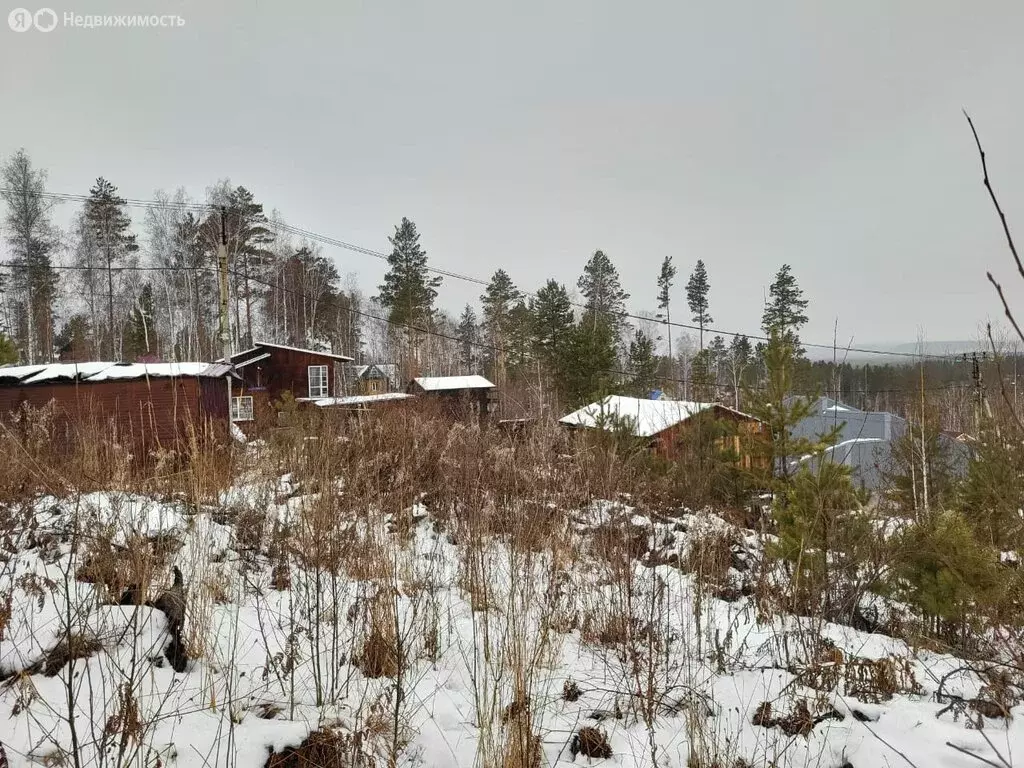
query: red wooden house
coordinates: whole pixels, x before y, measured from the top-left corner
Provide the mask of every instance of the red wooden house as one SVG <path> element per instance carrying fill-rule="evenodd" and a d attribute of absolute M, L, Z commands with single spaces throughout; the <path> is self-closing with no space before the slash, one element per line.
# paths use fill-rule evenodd
<path fill-rule="evenodd" d="M 647 442 L 651 452 L 670 460 L 676 460 L 680 454 L 679 448 L 689 432 L 697 426 L 710 420 L 726 428 L 714 441 L 720 450 L 732 450 L 739 465 L 746 469 L 767 467 L 767 459 L 756 450 L 758 439 L 767 426 L 757 418 L 718 403 L 704 403 L 610 395 L 599 401 L 588 405 L 560 419 L 560 423 L 573 429 L 601 429 L 611 431 L 622 431 Z"/>
<path fill-rule="evenodd" d="M 232 355 L 230 361 L 240 380 L 234 383 L 232 394 L 232 420 L 246 433 L 277 423 L 275 404 L 290 396 L 299 404 L 344 395 L 344 365 L 353 359 L 339 354 L 297 348 L 266 342 L 256 342 L 252 348 Z"/>

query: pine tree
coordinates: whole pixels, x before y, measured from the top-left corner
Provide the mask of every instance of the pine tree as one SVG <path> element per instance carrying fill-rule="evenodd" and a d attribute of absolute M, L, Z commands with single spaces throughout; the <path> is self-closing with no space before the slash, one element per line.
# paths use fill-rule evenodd
<path fill-rule="evenodd" d="M 460 362 L 465 373 L 476 373 L 479 356 L 479 327 L 477 317 L 475 312 L 470 304 L 466 304 L 459 321 L 458 330 L 458 335 L 460 346 Z"/>
<path fill-rule="evenodd" d="M 808 321 L 805 311 L 809 302 L 803 298 L 803 294 L 788 264 L 784 264 L 777 273 L 769 289 L 769 300 L 764 309 L 762 320 L 762 328 L 766 336 L 771 336 L 773 332 L 778 332 L 793 349 L 797 356 L 802 356 L 803 351 L 800 345 L 799 331 Z"/>
<path fill-rule="evenodd" d="M 631 392 L 638 397 L 649 397 L 656 386 L 658 361 L 655 352 L 654 340 L 647 336 L 643 331 L 638 329 L 629 347 L 628 358 L 628 368 L 631 375 Z"/>
<path fill-rule="evenodd" d="M 506 378 L 507 355 L 505 348 L 509 342 L 512 310 L 521 299 L 523 295 L 516 287 L 507 273 L 502 269 L 497 269 L 480 298 L 482 306 L 483 326 L 488 341 L 491 346 L 488 355 L 491 361 L 492 373 L 499 387 L 504 385 Z"/>
<path fill-rule="evenodd" d="M 17 348 L 13 340 L 0 331 L 0 365 L 12 364 L 18 362 L 18 353 Z"/>
<path fill-rule="evenodd" d="M 630 297 L 621 287 L 618 273 L 611 261 L 602 251 L 598 249 L 587 263 L 577 285 L 585 299 L 585 309 L 589 316 L 589 321 L 594 325 L 600 317 L 610 324 L 618 336 L 628 324 L 625 317 L 626 309 L 625 303 Z"/>
<path fill-rule="evenodd" d="M 52 266 L 50 255 L 56 245 L 56 231 L 49 216 L 54 203 L 44 197 L 46 173 L 33 167 L 30 159 L 22 148 L 0 168 L 3 190 L 0 194 L 8 209 L 5 218 L 6 238 L 13 254 L 10 265 L 13 273 L 12 286 L 15 292 L 18 309 L 17 336 L 27 362 L 52 361 L 54 342 L 54 305 L 59 277 Z"/>
<path fill-rule="evenodd" d="M 692 314 L 692 321 L 698 324 L 700 349 L 704 348 L 703 336 L 705 327 L 714 322 L 709 312 L 709 297 L 710 285 L 706 269 L 702 260 L 698 260 L 694 270 L 689 279 L 686 288 L 688 305 Z"/>
<path fill-rule="evenodd" d="M 744 382 L 744 374 L 751 362 L 753 351 L 750 339 L 743 335 L 733 336 L 729 346 L 728 357 L 728 363 L 731 376 L 734 400 L 734 408 L 739 410 L 741 406 L 740 397 L 741 386 Z"/>
<path fill-rule="evenodd" d="M 1007 424 L 998 429 L 995 421 L 984 419 L 978 439 L 973 449 L 962 491 L 962 507 L 971 511 L 970 520 L 979 541 L 1002 551 L 1024 549 L 1024 523 L 1019 512 L 1024 506 L 1024 443 L 1020 438 L 1019 431 Z M 1009 428 L 1011 435 L 1005 433 Z"/>
<path fill-rule="evenodd" d="M 85 205 L 86 218 L 96 247 L 103 260 L 107 281 L 108 319 L 106 352 L 110 360 L 116 360 L 114 308 L 114 274 L 117 267 L 124 264 L 128 257 L 138 251 L 136 236 L 130 232 L 131 221 L 126 211 L 125 200 L 117 195 L 117 188 L 101 176 L 92 189 Z"/>
<path fill-rule="evenodd" d="M 154 331 L 154 305 L 152 287 L 147 281 L 142 287 L 128 320 L 124 335 L 124 357 L 128 360 L 135 360 L 151 355 L 157 351 L 156 339 Z"/>
<path fill-rule="evenodd" d="M 724 340 L 720 335 L 716 335 L 709 344 L 707 350 L 711 367 L 712 379 L 716 388 L 716 395 L 718 386 L 722 383 L 722 371 L 727 361 L 728 352 Z"/>
<path fill-rule="evenodd" d="M 792 563 L 794 568 L 791 611 L 819 615 L 830 620 L 848 620 L 856 606 L 849 603 L 848 591 L 837 587 L 844 586 L 844 579 L 835 579 L 833 574 L 854 575 L 868 562 L 873 533 L 869 521 L 859 513 L 859 503 L 851 481 L 851 470 L 847 465 L 827 460 L 820 460 L 809 466 L 805 465 L 795 474 L 783 497 L 777 500 L 773 510 L 779 536 L 771 550 Z"/>
<path fill-rule="evenodd" d="M 75 314 L 68 318 L 57 335 L 55 341 L 61 361 L 68 362 L 79 362 L 89 360 L 92 356 L 91 331 L 89 319 L 85 314 Z"/>
<path fill-rule="evenodd" d="M 657 281 L 658 288 L 657 301 L 658 313 L 657 318 L 663 321 L 666 327 L 668 352 L 667 357 L 669 370 L 668 374 L 670 379 L 674 377 L 674 352 L 672 340 L 672 330 L 670 309 L 671 301 L 671 291 L 677 271 L 672 262 L 672 256 L 666 256 L 662 263 L 661 269 Z"/>
<path fill-rule="evenodd" d="M 407 218 L 403 218 L 400 224 L 395 227 L 395 234 L 389 240 L 394 248 L 388 258 L 389 268 L 379 289 L 378 301 L 387 312 L 388 320 L 392 325 L 404 327 L 410 356 L 409 363 L 415 367 L 413 350 L 432 319 L 437 290 L 441 283 L 441 277 L 430 277 L 427 266 L 427 253 L 420 247 L 418 234 L 415 224 Z"/>
<path fill-rule="evenodd" d="M 574 332 L 574 316 L 571 301 L 566 287 L 550 279 L 539 289 L 531 300 L 529 307 L 532 323 L 533 354 L 539 359 L 547 375 L 553 379 L 556 388 L 562 395 L 566 397 L 565 372 L 568 365 L 569 351 Z"/>
<path fill-rule="evenodd" d="M 767 374 L 763 389 L 747 389 L 744 394 L 747 412 L 762 421 L 765 428 L 763 449 L 772 472 L 778 472 L 778 478 L 770 483 L 775 491 L 784 493 L 788 490 L 792 473 L 790 463 L 795 457 L 817 454 L 836 441 L 839 431 L 838 427 L 826 435 L 819 436 L 817 440 L 793 437 L 794 426 L 810 415 L 815 398 L 791 397 L 795 367 L 793 346 L 777 331 L 773 331 L 763 353 Z"/>
<path fill-rule="evenodd" d="M 572 305 L 566 287 L 549 278 L 543 287 L 539 289 L 531 300 L 530 310 L 533 317 L 535 345 L 539 355 L 552 371 L 557 368 L 556 361 L 571 333 L 574 320 Z"/>
<path fill-rule="evenodd" d="M 512 377 L 517 378 L 524 375 L 532 358 L 532 351 L 535 343 L 533 334 L 534 326 L 533 318 L 526 300 L 520 299 L 510 311 L 508 320 L 507 359 L 507 366 Z"/>
<path fill-rule="evenodd" d="M 574 334 L 573 351 L 569 356 L 574 367 L 571 377 L 577 382 L 570 386 L 574 397 L 597 395 L 610 389 L 624 332 L 627 327 L 625 302 L 630 296 L 621 287 L 618 273 L 610 259 L 599 249 L 588 262 L 577 284 L 585 300 L 585 309 Z"/>
<path fill-rule="evenodd" d="M 590 321 L 585 315 L 571 330 L 561 357 L 561 368 L 559 380 L 559 390 L 570 405 L 580 405 L 597 400 L 612 391 L 617 378 L 615 368 L 617 364 L 616 345 L 617 338 L 613 324 L 604 320 Z"/>

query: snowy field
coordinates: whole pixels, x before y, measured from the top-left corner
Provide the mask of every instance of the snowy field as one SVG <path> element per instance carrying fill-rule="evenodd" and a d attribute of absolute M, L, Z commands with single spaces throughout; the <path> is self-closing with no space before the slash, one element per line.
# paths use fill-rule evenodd
<path fill-rule="evenodd" d="M 757 766 L 949 766 L 1012 765 L 1024 746 L 1020 707 L 1001 713 L 994 672 L 881 635 L 784 615 L 760 616 L 749 594 L 759 552 L 757 537 L 710 514 L 668 510 L 654 518 L 608 502 L 578 510 L 549 510 L 556 534 L 542 547 L 519 546 L 526 538 L 482 533 L 420 503 L 398 515 L 342 513 L 285 477 L 274 488 L 238 486 L 209 509 L 113 492 L 35 500 L 4 542 L 3 593 L 10 596 L 0 635 L 0 738 L 11 766 L 228 766 L 299 765 L 293 752 L 312 732 L 329 733 L 345 754 L 335 765 L 471 766 L 658 765 L 698 768 Z M 173 565 L 181 569 L 188 602 L 182 635 L 189 659 L 179 674 L 164 653 L 173 636 L 167 613 L 149 605 L 171 586 Z M 726 561 L 704 571 L 697 566 L 698 542 L 725 541 Z M 145 593 L 135 605 L 116 605 L 133 582 Z M 501 510 L 513 522 L 519 510 Z"/>

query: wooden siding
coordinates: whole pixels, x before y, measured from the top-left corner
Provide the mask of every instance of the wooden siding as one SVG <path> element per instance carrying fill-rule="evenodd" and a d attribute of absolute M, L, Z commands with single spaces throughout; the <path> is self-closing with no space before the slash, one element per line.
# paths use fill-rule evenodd
<path fill-rule="evenodd" d="M 39 410 L 53 403 L 54 413 L 54 440 L 61 441 L 84 439 L 99 434 L 105 439 L 115 439 L 145 451 L 161 447 L 174 448 L 188 442 L 193 434 L 208 435 L 212 429 L 223 436 L 226 425 L 227 395 L 225 379 L 183 377 L 91 382 L 61 381 L 43 384 L 0 387 L 0 421 L 14 425 L 17 412 L 26 406 Z"/>
<path fill-rule="evenodd" d="M 444 411 L 457 418 L 461 419 L 476 416 L 482 420 L 486 419 L 491 410 L 490 404 L 494 396 L 491 389 L 479 388 L 444 390 L 425 390 L 413 380 L 407 389 L 408 393 L 413 394 L 425 402 L 432 402 L 438 404 Z"/>
<path fill-rule="evenodd" d="M 654 435 L 652 439 L 652 449 L 658 454 L 670 460 L 677 457 L 679 444 L 704 420 L 709 419 L 730 424 L 732 428 L 729 433 L 715 439 L 716 446 L 721 450 L 730 450 L 738 456 L 740 466 L 746 469 L 758 468 L 763 469 L 768 466 L 767 456 L 758 455 L 755 445 L 766 426 L 762 422 L 754 418 L 727 408 L 715 407 L 709 411 L 675 425 Z"/>
<path fill-rule="evenodd" d="M 235 382 L 236 395 L 263 393 L 269 401 L 278 400 L 284 392 L 289 392 L 296 398 L 309 397 L 308 367 L 315 365 L 326 365 L 328 369 L 328 391 L 325 396 L 332 397 L 342 395 L 338 380 L 340 364 L 336 359 L 313 352 L 266 347 L 264 349 L 271 357 L 250 364 L 237 370 L 243 382 Z"/>

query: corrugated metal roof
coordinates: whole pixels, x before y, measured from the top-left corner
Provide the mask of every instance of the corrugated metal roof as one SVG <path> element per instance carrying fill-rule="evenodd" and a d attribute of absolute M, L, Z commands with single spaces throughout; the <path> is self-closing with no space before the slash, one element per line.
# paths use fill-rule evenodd
<path fill-rule="evenodd" d="M 128 380 L 152 377 L 222 377 L 231 373 L 232 367 L 226 364 L 199 362 L 144 363 L 123 363 L 90 361 L 77 363 L 63 363 L 43 365 L 0 367 L 0 380 L 6 383 L 33 384 L 70 380 L 96 382 L 114 380 Z"/>
<path fill-rule="evenodd" d="M 20 380 L 40 371 L 44 370 L 48 366 L 45 364 L 34 364 L 32 365 L 16 365 L 0 366 L 0 380 L 9 379 L 16 380 Z"/>
<path fill-rule="evenodd" d="M 61 363 L 48 365 L 41 371 L 22 380 L 24 384 L 31 384 L 65 379 L 76 380 L 83 380 L 116 364 L 109 362 L 82 362 L 80 363 Z"/>
<path fill-rule="evenodd" d="M 110 366 L 100 372 L 87 377 L 89 381 L 118 380 L 151 377 L 201 376 L 207 377 L 212 376 L 216 377 L 225 375 L 230 370 L 228 366 L 220 365 L 213 365 L 203 362 L 174 362 L 170 363 L 140 363 L 124 365 L 120 364 Z"/>

